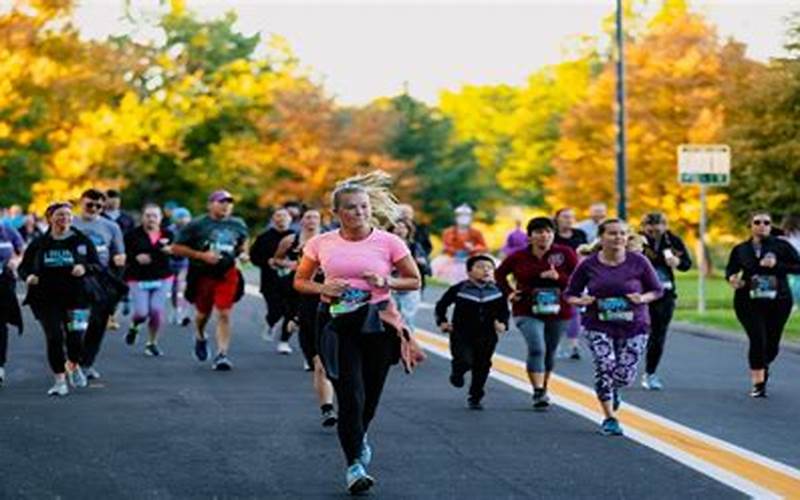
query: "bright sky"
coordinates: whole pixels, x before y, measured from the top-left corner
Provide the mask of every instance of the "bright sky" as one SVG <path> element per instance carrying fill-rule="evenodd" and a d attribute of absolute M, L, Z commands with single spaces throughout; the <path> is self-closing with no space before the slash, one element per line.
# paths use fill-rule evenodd
<path fill-rule="evenodd" d="M 542 66 L 562 60 L 564 43 L 578 34 L 598 35 L 602 19 L 613 11 L 614 0 L 523 0 L 499 3 L 448 0 L 387 2 L 378 0 L 351 2 L 325 0 L 286 2 L 263 0 L 185 0 L 188 7 L 206 17 L 218 16 L 231 9 L 239 14 L 239 28 L 246 33 L 277 33 L 287 38 L 299 58 L 340 102 L 346 104 L 364 104 L 377 97 L 399 93 L 407 81 L 412 95 L 434 104 L 441 89 L 456 89 L 465 84 L 523 83 L 529 74 Z M 692 4 L 716 23 L 722 37 L 732 36 L 747 44 L 749 56 L 762 60 L 784 55 L 785 16 L 800 9 L 798 0 L 694 0 Z M 78 0 L 77 22 L 85 36 L 102 37 L 122 30 L 123 0 Z M 155 12 L 165 0 L 131 0 L 134 7 Z"/>

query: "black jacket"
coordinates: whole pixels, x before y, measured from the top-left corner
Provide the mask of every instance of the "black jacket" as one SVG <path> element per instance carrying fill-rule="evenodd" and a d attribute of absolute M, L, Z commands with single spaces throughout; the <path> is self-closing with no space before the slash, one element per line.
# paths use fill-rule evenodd
<path fill-rule="evenodd" d="M 436 303 L 435 312 L 437 324 L 448 322 L 447 317 L 448 308 L 455 303 L 455 307 L 452 318 L 453 332 L 458 335 L 477 336 L 496 335 L 494 321 L 496 320 L 508 326 L 510 312 L 507 300 L 497 285 L 492 283 L 482 286 L 477 285 L 468 279 L 450 287 Z"/>
<path fill-rule="evenodd" d="M 664 287 L 664 296 L 676 296 L 676 286 L 673 268 L 667 265 L 663 250 L 670 249 L 680 261 L 677 267 L 677 270 L 684 272 L 689 270 L 692 266 L 692 259 L 682 239 L 668 230 L 658 242 L 652 238 L 643 234 L 645 241 L 643 252 L 655 269 Z M 670 289 L 664 282 L 665 277 L 673 285 Z"/>
<path fill-rule="evenodd" d="M 258 236 L 250 249 L 250 256 L 251 262 L 261 270 L 261 278 L 260 283 L 262 292 L 270 286 L 274 286 L 280 281 L 277 272 L 268 263 L 269 259 L 273 258 L 282 239 L 286 236 L 295 233 L 291 230 L 281 231 L 271 227 Z"/>
<path fill-rule="evenodd" d="M 777 282 L 777 299 L 791 300 L 792 296 L 788 283 L 787 274 L 800 274 L 800 257 L 792 245 L 786 241 L 774 236 L 768 236 L 762 243 L 759 255 L 756 254 L 756 249 L 751 238 L 737 245 L 731 251 L 725 273 L 726 280 L 741 271 L 743 280 L 748 285 L 735 291 L 735 298 L 739 300 L 749 300 L 749 293 L 751 281 L 753 275 L 774 276 Z M 768 253 L 774 253 L 777 262 L 775 266 L 771 268 L 761 267 L 760 262 L 761 258 Z"/>
<path fill-rule="evenodd" d="M 173 233 L 167 229 L 161 229 L 162 234 L 160 239 L 154 246 L 143 226 L 139 226 L 124 235 L 127 265 L 124 276 L 126 280 L 149 281 L 166 279 L 173 274 L 170 262 L 170 256 L 162 251 L 163 246 L 171 245 L 174 239 Z M 151 258 L 151 263 L 146 265 L 139 264 L 135 257 L 141 254 L 148 254 Z"/>

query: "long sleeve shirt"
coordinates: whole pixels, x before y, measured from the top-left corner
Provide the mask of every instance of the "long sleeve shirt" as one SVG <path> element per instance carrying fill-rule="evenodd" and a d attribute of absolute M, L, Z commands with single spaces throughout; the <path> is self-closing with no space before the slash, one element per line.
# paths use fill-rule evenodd
<path fill-rule="evenodd" d="M 679 263 L 676 269 L 683 272 L 688 271 L 692 266 L 692 259 L 684 243 L 679 237 L 668 231 L 657 241 L 645 235 L 646 244 L 643 253 L 652 264 L 663 286 L 665 295 L 676 296 L 676 290 L 674 273 L 674 269 L 667 264 L 664 251 L 668 249 L 679 259 Z"/>
<path fill-rule="evenodd" d="M 725 273 L 726 279 L 740 272 L 746 286 L 735 291 L 736 298 L 749 298 L 751 290 L 759 277 L 770 277 L 774 279 L 774 284 L 777 299 L 791 299 L 791 293 L 788 283 L 787 274 L 800 274 L 800 258 L 796 250 L 785 240 L 775 237 L 768 237 L 762 241 L 760 246 L 755 245 L 753 240 L 749 239 L 735 246 L 731 252 Z M 760 260 L 770 252 L 775 256 L 776 265 L 770 268 L 761 266 Z"/>

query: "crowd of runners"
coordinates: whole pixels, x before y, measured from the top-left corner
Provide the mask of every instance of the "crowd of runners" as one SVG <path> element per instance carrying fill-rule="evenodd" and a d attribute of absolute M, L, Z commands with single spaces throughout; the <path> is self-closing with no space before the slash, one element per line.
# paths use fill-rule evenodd
<path fill-rule="evenodd" d="M 409 373 L 425 356 L 414 339 L 415 318 L 427 276 L 449 285 L 441 294 L 435 291 L 435 321 L 442 333 L 449 336 L 452 361 L 449 382 L 460 389 L 470 372 L 467 407 L 480 411 L 498 339 L 514 325 L 526 342 L 525 360 L 536 412 L 549 408 L 548 383 L 559 358 L 582 359 L 582 338 L 595 367 L 594 387 L 604 418 L 600 431 L 607 436 L 624 434 L 616 414 L 622 402 L 621 389 L 634 383 L 642 363 L 641 386 L 656 391 L 665 388 L 658 371 L 677 298 L 676 273 L 689 271 L 693 264 L 683 240 L 669 229 L 664 213 L 647 213 L 635 228 L 626 221 L 608 217 L 602 202 L 589 207 L 590 218 L 578 224 L 572 207 L 516 224 L 498 256 L 490 255 L 482 233 L 473 227 L 472 208 L 463 204 L 454 210 L 454 224 L 442 234 L 443 252 L 433 259 L 430 231 L 416 220 L 412 206 L 398 203 L 390 191 L 391 179 L 379 171 L 340 182 L 332 192 L 328 211 L 293 201 L 273 211 L 267 227 L 251 241 L 248 225 L 233 214 L 236 195 L 220 189 L 207 196 L 207 212 L 196 217 L 176 203 L 149 203 L 138 209 L 138 221 L 122 209 L 120 192 L 89 189 L 75 202 L 53 201 L 40 219 L 13 208 L 0 213 L 0 386 L 13 384 L 5 375 L 10 325 L 23 331 L 22 307 L 29 307 L 46 338 L 46 358 L 54 379 L 47 395 L 64 396 L 102 377 L 102 345 L 107 330 L 120 328 L 121 317 L 129 316 L 123 342 L 153 358 L 165 355 L 158 339 L 165 322 L 194 330 L 192 356 L 218 371 L 231 371 L 232 313 L 245 292 L 244 263 L 259 267 L 266 312 L 262 338 L 275 342 L 277 353 L 292 355 L 291 337 L 295 334 L 318 401 L 322 426 L 336 427 L 346 464 L 346 485 L 351 494 L 369 490 L 375 481 L 367 471 L 373 456 L 367 434 L 392 365 L 400 363 Z M 732 249 L 724 274 L 734 291 L 733 307 L 749 339 L 748 361 L 752 382 L 751 397 L 766 398 L 771 365 L 778 355 L 783 330 L 798 297 L 800 226 L 797 217 L 787 217 L 782 229 L 775 228 L 769 211 L 756 211 L 746 222 L 751 235 Z M 215 324 L 213 343 L 207 332 L 212 316 Z"/>

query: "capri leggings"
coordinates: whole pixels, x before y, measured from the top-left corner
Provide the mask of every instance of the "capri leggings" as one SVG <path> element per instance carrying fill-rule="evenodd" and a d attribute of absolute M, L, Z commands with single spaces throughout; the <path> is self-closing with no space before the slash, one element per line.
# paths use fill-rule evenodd
<path fill-rule="evenodd" d="M 585 331 L 586 338 L 594 358 L 595 368 L 595 390 L 600 401 L 607 401 L 611 400 L 616 389 L 630 385 L 635 379 L 638 365 L 644 354 L 649 335 L 643 334 L 627 338 L 610 337 L 607 333 L 595 331 Z"/>
<path fill-rule="evenodd" d="M 143 281 L 130 283 L 130 293 L 133 305 L 133 323 L 140 324 L 148 321 L 149 327 L 154 330 L 158 330 L 163 322 L 165 310 L 168 298 L 172 290 L 173 282 L 173 278 L 169 278 L 153 282 Z"/>
<path fill-rule="evenodd" d="M 528 316 L 519 316 L 514 319 L 525 340 L 528 348 L 526 366 L 528 372 L 541 373 L 552 371 L 554 366 L 554 355 L 561 337 L 568 325 L 569 320 L 543 320 Z"/>

